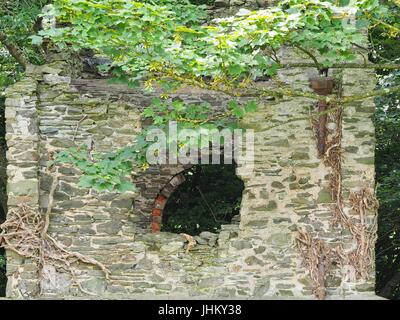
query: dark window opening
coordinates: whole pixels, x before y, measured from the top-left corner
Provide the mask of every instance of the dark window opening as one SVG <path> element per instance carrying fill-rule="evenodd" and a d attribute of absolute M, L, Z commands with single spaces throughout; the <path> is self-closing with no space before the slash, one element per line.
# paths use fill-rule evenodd
<path fill-rule="evenodd" d="M 184 172 L 186 180 L 181 184 L 178 187 L 170 197 L 163 211 L 161 231 L 177 233 L 186 233 L 192 235 L 197 235 L 203 231 L 217 232 L 220 228 L 222 224 L 228 224 L 239 219 L 241 201 L 244 184 L 235 174 L 235 164 L 227 164 L 225 165 L 196 165 Z"/>

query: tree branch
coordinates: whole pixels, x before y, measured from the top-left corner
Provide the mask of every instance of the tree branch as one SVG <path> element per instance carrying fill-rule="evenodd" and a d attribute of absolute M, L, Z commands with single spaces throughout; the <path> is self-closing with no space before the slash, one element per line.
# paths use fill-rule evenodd
<path fill-rule="evenodd" d="M 356 95 L 344 97 L 340 99 L 337 100 L 337 102 L 346 104 L 351 102 L 363 100 L 369 98 L 380 96 L 384 96 L 397 93 L 400 93 L 400 84 L 399 86 L 395 86 L 390 88 L 385 88 L 368 92 L 362 95 Z"/>
<path fill-rule="evenodd" d="M 208 90 L 224 93 L 230 96 L 238 97 L 242 97 L 244 96 L 257 98 L 274 97 L 280 98 L 284 96 L 297 97 L 301 97 L 319 100 L 322 98 L 329 99 L 327 96 L 322 96 L 309 92 L 296 90 L 292 90 L 290 87 L 284 88 L 258 88 L 254 86 L 249 87 L 237 86 L 226 86 L 222 87 L 217 85 L 214 85 L 198 79 L 192 78 L 187 78 L 171 73 L 164 74 L 166 75 L 160 74 L 156 77 L 160 78 L 169 79 L 173 79 L 181 83 L 203 89 Z"/>
<path fill-rule="evenodd" d="M 385 64 L 368 64 L 360 63 L 362 64 L 354 63 L 344 63 L 340 64 L 334 64 L 329 68 L 338 69 L 381 69 L 396 70 L 400 70 L 400 64 L 389 63 Z M 281 68 L 310 68 L 315 67 L 315 63 L 289 63 L 285 64 L 280 64 Z"/>
<path fill-rule="evenodd" d="M 320 72 L 321 70 L 322 69 L 320 64 L 315 56 L 309 51 L 297 45 L 294 45 L 295 47 L 307 55 L 313 60 L 315 68 L 316 67 Z"/>
<path fill-rule="evenodd" d="M 345 104 L 366 99 L 371 97 L 384 96 L 396 93 L 400 93 L 400 85 L 389 88 L 385 88 L 371 91 L 361 95 L 355 95 L 338 98 L 336 95 L 322 96 L 311 92 L 295 90 L 289 87 L 281 88 L 262 88 L 251 85 L 251 87 L 243 87 L 237 86 L 225 87 L 221 87 L 217 85 L 213 85 L 193 78 L 189 79 L 182 76 L 169 73 L 167 76 L 159 75 L 160 78 L 174 79 L 184 84 L 191 85 L 200 88 L 224 93 L 230 96 L 237 96 L 235 97 L 245 96 L 257 98 L 261 98 L 269 96 L 274 97 L 281 97 L 285 96 L 292 97 L 300 97 L 312 99 L 329 103 Z"/>
<path fill-rule="evenodd" d="M 24 67 L 24 70 L 29 64 L 29 62 L 25 57 L 21 50 L 14 44 L 10 41 L 9 40 L 5 33 L 4 33 L 0 31 L 0 41 L 5 47 L 13 58 L 22 66 Z"/>
<path fill-rule="evenodd" d="M 378 24 L 380 24 L 389 29 L 393 30 L 396 34 L 400 33 L 400 29 L 395 26 L 389 24 L 379 19 L 372 18 L 370 18 Z"/>

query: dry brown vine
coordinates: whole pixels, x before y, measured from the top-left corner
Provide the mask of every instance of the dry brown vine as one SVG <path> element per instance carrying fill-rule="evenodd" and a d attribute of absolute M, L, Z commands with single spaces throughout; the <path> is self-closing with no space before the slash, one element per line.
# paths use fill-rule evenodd
<path fill-rule="evenodd" d="M 332 263 L 335 259 L 334 251 L 323 241 L 317 238 L 313 238 L 309 232 L 303 230 L 299 230 L 296 240 L 297 247 L 301 254 L 304 263 L 310 273 L 310 277 L 314 284 L 313 293 L 318 299 L 325 299 L 326 293 L 325 279 L 327 274 L 328 273 Z"/>
<path fill-rule="evenodd" d="M 365 279 L 369 276 L 373 262 L 373 250 L 376 237 L 376 229 L 377 225 L 375 220 L 369 223 L 366 219 L 366 215 L 367 211 L 376 211 L 378 203 L 374 194 L 367 189 L 363 189 L 357 192 L 352 192 L 348 199 L 351 206 L 350 210 L 354 215 L 350 216 L 345 212 L 345 208 L 342 189 L 342 165 L 343 161 L 342 142 L 342 127 L 343 109 L 339 107 L 330 105 L 331 112 L 329 112 L 330 122 L 337 126 L 326 135 L 326 151 L 323 158 L 324 164 L 331 169 L 329 177 L 329 186 L 331 191 L 332 205 L 332 218 L 331 223 L 332 227 L 338 227 L 349 230 L 352 236 L 355 248 L 349 252 L 345 251 L 342 246 L 332 247 L 327 244 L 320 239 L 313 238 L 311 234 L 305 231 L 299 231 L 297 238 L 297 245 L 305 264 L 309 271 L 312 280 L 314 284 L 314 293 L 317 298 L 321 299 L 325 298 L 326 292 L 325 283 L 325 279 L 331 268 L 334 263 L 338 265 L 349 265 L 353 267 L 358 277 Z M 314 128 L 314 133 L 316 126 L 315 119 L 311 123 Z M 339 98 L 341 95 L 341 89 L 339 85 Z"/>
<path fill-rule="evenodd" d="M 332 209 L 332 220 L 331 222 L 332 226 L 336 226 L 340 225 L 342 220 L 345 219 L 345 215 L 343 211 L 342 180 L 342 143 L 342 123 L 343 111 L 340 107 L 330 114 L 330 122 L 335 124 L 336 128 L 327 136 L 326 146 L 326 150 L 323 161 L 327 167 L 331 168 L 331 172 L 329 176 L 329 185 L 331 193 L 331 197 L 333 202 Z"/>
<path fill-rule="evenodd" d="M 357 222 L 353 222 L 351 218 L 347 217 L 347 221 L 343 221 L 349 229 L 356 243 L 356 248 L 348 254 L 349 264 L 353 266 L 357 273 L 362 278 L 367 278 L 373 264 L 374 250 L 373 250 L 377 236 L 376 229 L 377 229 L 376 216 L 370 225 L 366 219 L 366 215 L 367 211 L 375 211 L 378 207 L 378 203 L 373 193 L 366 189 L 363 189 L 358 192 L 351 193 L 349 199 L 352 211 L 358 216 Z"/>
<path fill-rule="evenodd" d="M 26 204 L 21 204 L 12 209 L 8 212 L 6 221 L 0 227 L 2 231 L 0 234 L 0 245 L 6 249 L 14 252 L 23 257 L 31 259 L 38 265 L 39 271 L 39 279 L 47 279 L 49 275 L 45 265 L 51 265 L 59 270 L 63 270 L 69 273 L 73 281 L 81 291 L 92 296 L 92 293 L 83 289 L 76 278 L 76 272 L 74 265 L 80 263 L 90 264 L 99 267 L 104 273 L 107 280 L 110 272 L 104 265 L 96 260 L 76 252 L 70 251 L 47 233 L 49 225 L 54 193 L 57 186 L 58 177 L 55 174 L 49 195 L 49 202 L 47 210 L 44 214 L 40 213 L 38 209 L 32 207 Z M 42 287 L 39 293 L 42 294 Z"/>
<path fill-rule="evenodd" d="M 197 244 L 196 240 L 194 240 L 193 236 L 183 233 L 182 234 L 188 242 L 185 253 L 189 253 L 190 250 Z"/>
<path fill-rule="evenodd" d="M 352 266 L 360 278 L 367 278 L 373 263 L 373 249 L 376 238 L 376 221 L 368 225 L 366 219 L 366 211 L 377 209 L 378 204 L 374 194 L 365 188 L 357 192 L 352 192 L 348 199 L 351 206 L 351 212 L 355 214 L 350 216 L 344 211 L 345 206 L 342 191 L 342 170 L 343 156 L 341 144 L 342 138 L 342 109 L 338 109 L 331 114 L 331 121 L 336 124 L 335 134 L 327 142 L 328 147 L 324 159 L 325 165 L 331 168 L 330 179 L 330 184 L 331 196 L 333 201 L 332 210 L 332 226 L 335 227 L 347 228 L 350 232 L 353 238 L 355 245 L 355 249 L 347 253 L 342 252 L 341 256 L 344 263 Z"/>

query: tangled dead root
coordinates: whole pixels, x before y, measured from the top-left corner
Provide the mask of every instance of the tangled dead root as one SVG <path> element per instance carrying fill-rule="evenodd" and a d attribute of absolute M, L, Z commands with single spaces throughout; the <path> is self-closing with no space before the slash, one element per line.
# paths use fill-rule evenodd
<path fill-rule="evenodd" d="M 350 201 L 352 217 L 345 213 L 342 191 L 342 172 L 343 154 L 341 146 L 342 136 L 342 124 L 343 110 L 340 108 L 331 114 L 331 121 L 336 124 L 336 131 L 332 138 L 327 142 L 328 148 L 324 158 L 324 162 L 326 166 L 331 168 L 330 181 L 331 196 L 333 201 L 332 210 L 332 219 L 331 223 L 333 227 L 347 228 L 350 232 L 353 238 L 355 245 L 355 249 L 346 254 L 342 248 L 339 255 L 343 261 L 341 262 L 352 266 L 356 272 L 357 276 L 367 279 L 373 263 L 373 249 L 376 238 L 376 220 L 371 223 L 367 223 L 366 218 L 367 211 L 374 211 L 378 208 L 378 203 L 374 194 L 367 189 L 363 189 L 358 192 L 352 192 L 347 200 Z"/>
<path fill-rule="evenodd" d="M 330 121 L 336 124 L 335 130 L 331 137 L 327 136 L 326 144 L 327 148 L 323 159 L 325 166 L 331 168 L 331 172 L 329 178 L 329 185 L 331 192 L 331 197 L 333 202 L 332 209 L 332 218 L 331 222 L 332 226 L 339 226 L 344 217 L 343 209 L 342 182 L 342 148 L 341 144 L 342 140 L 342 109 L 340 108 L 330 115 Z"/>
<path fill-rule="evenodd" d="M 376 215 L 371 223 L 367 223 L 366 216 L 367 211 L 377 211 L 379 204 L 374 194 L 372 194 L 368 189 L 364 189 L 358 192 L 352 193 L 349 197 L 352 211 L 357 215 L 358 220 L 355 224 L 349 217 L 346 221 L 343 221 L 349 229 L 356 243 L 356 248 L 348 254 L 348 263 L 354 267 L 358 275 L 362 278 L 368 278 L 372 266 L 374 261 L 374 250 L 373 250 L 377 237 L 377 226 Z"/>
<path fill-rule="evenodd" d="M 94 294 L 84 290 L 76 278 L 76 272 L 74 265 L 81 263 L 93 265 L 99 267 L 104 273 L 107 280 L 110 272 L 104 265 L 96 260 L 76 252 L 72 252 L 68 250 L 60 243 L 48 234 L 49 219 L 57 178 L 55 177 L 50 191 L 48 208 L 45 214 L 42 214 L 35 209 L 25 204 L 20 205 L 8 212 L 7 219 L 0 227 L 2 231 L 0 234 L 0 246 L 12 251 L 23 257 L 31 259 L 39 266 L 39 279 L 49 279 L 45 266 L 52 265 L 57 269 L 67 271 L 71 276 L 73 281 L 81 291 L 87 294 L 93 295 Z M 42 288 L 40 293 L 42 295 Z"/>
<path fill-rule="evenodd" d="M 304 263 L 310 273 L 310 277 L 314 284 L 313 293 L 319 300 L 325 299 L 326 293 L 325 279 L 328 272 L 335 257 L 333 254 L 333 250 L 322 240 L 312 237 L 311 234 L 302 230 L 298 234 L 296 240 L 297 240 L 296 244 L 301 254 Z"/>
<path fill-rule="evenodd" d="M 349 252 L 345 251 L 342 246 L 331 247 L 320 239 L 312 237 L 310 233 L 306 231 L 299 231 L 296 241 L 297 247 L 301 254 L 303 261 L 309 272 L 314 285 L 313 293 L 319 299 L 324 299 L 326 296 L 325 280 L 331 269 L 333 264 L 342 265 L 349 265 L 353 267 L 357 276 L 364 279 L 368 278 L 373 264 L 374 254 L 373 250 L 376 239 L 376 227 L 377 229 L 376 217 L 370 224 L 366 219 L 366 215 L 367 211 L 375 211 L 378 207 L 378 202 L 375 196 L 371 191 L 364 189 L 358 192 L 350 193 L 349 200 L 351 207 L 351 212 L 355 214 L 350 217 L 346 214 L 344 207 L 342 189 L 342 170 L 343 154 L 341 145 L 342 139 L 342 108 L 339 108 L 330 114 L 330 121 L 336 124 L 334 132 L 327 136 L 326 147 L 326 151 L 323 160 L 325 165 L 331 169 L 329 180 L 331 195 L 333 203 L 332 208 L 332 216 L 331 223 L 332 227 L 339 227 L 348 229 L 352 236 L 355 244 L 355 248 Z M 312 126 L 315 128 L 316 123 L 312 121 Z"/>
<path fill-rule="evenodd" d="M 345 219 L 339 222 L 346 225 L 353 237 L 355 244 L 355 248 L 347 253 L 341 245 L 334 247 L 327 244 L 321 239 L 315 238 L 308 231 L 300 230 L 296 238 L 296 245 L 301 254 L 304 264 L 308 270 L 314 285 L 313 294 L 319 299 L 324 299 L 326 296 L 326 291 L 325 280 L 331 270 L 333 265 L 349 265 L 353 267 L 358 277 L 364 279 L 368 278 L 373 264 L 374 254 L 373 250 L 376 239 L 376 221 L 369 226 L 366 224 L 365 217 L 366 210 L 376 210 L 378 205 L 374 196 L 367 190 L 364 189 L 359 192 L 350 194 L 349 200 L 352 204 L 352 211 L 358 215 L 358 222 L 353 222 L 353 220 L 344 214 Z"/>

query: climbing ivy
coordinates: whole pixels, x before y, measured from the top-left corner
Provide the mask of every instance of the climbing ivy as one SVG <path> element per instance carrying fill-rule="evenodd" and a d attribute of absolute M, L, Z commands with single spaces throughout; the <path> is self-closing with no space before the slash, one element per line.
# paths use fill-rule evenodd
<path fill-rule="evenodd" d="M 214 141 L 215 137 L 211 132 L 224 128 L 237 129 L 237 121 L 243 118 L 247 113 L 256 111 L 257 105 L 253 100 L 244 104 L 239 104 L 235 101 L 229 101 L 227 110 L 221 113 L 210 116 L 211 107 L 207 104 L 187 104 L 179 100 L 168 103 L 159 99 L 153 99 L 151 105 L 143 111 L 142 116 L 151 124 L 141 131 L 133 145 L 118 150 L 114 152 L 100 153 L 91 150 L 89 146 L 83 145 L 63 150 L 58 154 L 54 163 L 60 163 L 71 164 L 80 169 L 83 174 L 80 178 L 79 187 L 92 188 L 98 191 L 113 191 L 122 192 L 135 189 L 133 184 L 127 179 L 131 174 L 133 170 L 146 170 L 149 166 L 146 155 L 149 148 L 152 144 L 147 138 L 149 132 L 154 129 L 160 130 L 165 133 L 169 134 L 169 125 L 171 121 L 176 123 L 177 135 L 174 140 L 168 140 L 167 148 L 174 143 L 177 147 L 176 151 L 178 155 L 185 148 L 195 147 L 206 148 Z M 187 139 L 183 137 L 179 138 L 179 133 L 186 129 L 190 129 L 198 133 L 198 139 Z M 206 134 L 203 129 L 207 129 Z"/>

